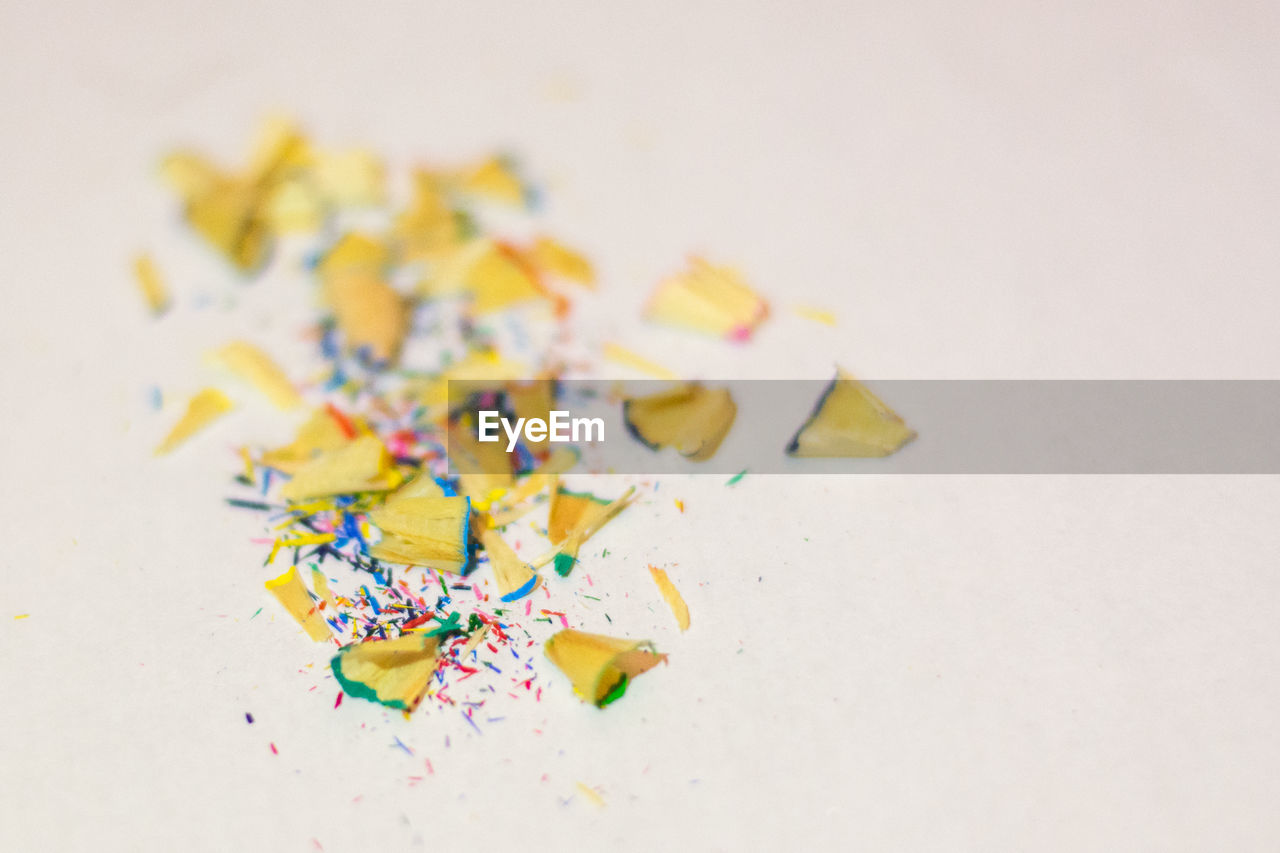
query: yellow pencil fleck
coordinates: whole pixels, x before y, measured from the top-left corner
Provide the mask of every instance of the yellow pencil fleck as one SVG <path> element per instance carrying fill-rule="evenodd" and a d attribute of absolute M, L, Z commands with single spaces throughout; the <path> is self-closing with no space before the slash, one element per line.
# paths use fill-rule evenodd
<path fill-rule="evenodd" d="M 136 279 L 145 301 L 152 314 L 158 316 L 164 313 L 170 305 L 170 299 L 167 287 L 154 262 L 149 255 L 143 254 L 136 257 L 134 267 Z"/>
<path fill-rule="evenodd" d="M 660 379 L 679 379 L 678 375 L 674 372 L 665 367 L 647 359 L 631 350 L 611 342 L 604 344 L 602 353 L 605 359 Z"/>
<path fill-rule="evenodd" d="M 272 549 L 267 560 L 268 566 L 272 563 L 281 549 L 311 545 L 325 544 L 336 540 L 335 534 L 327 533 L 323 534 L 308 534 L 286 539 L 277 538 L 273 543 Z"/>
<path fill-rule="evenodd" d="M 577 790 L 590 802 L 598 807 L 605 808 L 606 802 L 594 789 L 579 781 L 576 785 Z"/>
<path fill-rule="evenodd" d="M 246 341 L 238 340 L 227 344 L 211 354 L 211 359 L 252 385 L 267 397 L 278 408 L 286 411 L 302 406 L 302 398 L 278 364 L 262 350 Z"/>
<path fill-rule="evenodd" d="M 224 415 L 234 407 L 231 402 L 221 391 L 207 387 L 192 397 L 184 414 L 155 452 L 155 456 L 167 454 L 211 423 Z"/>
<path fill-rule="evenodd" d="M 669 578 L 665 570 L 650 565 L 649 569 L 652 577 L 672 611 L 682 632 L 687 630 L 690 624 L 690 618 L 688 608 L 681 595 Z"/>
<path fill-rule="evenodd" d="M 834 327 L 837 323 L 836 315 L 829 311 L 811 306 L 801 305 L 795 305 L 792 309 L 795 314 L 803 318 L 808 319 L 821 324 Z"/>

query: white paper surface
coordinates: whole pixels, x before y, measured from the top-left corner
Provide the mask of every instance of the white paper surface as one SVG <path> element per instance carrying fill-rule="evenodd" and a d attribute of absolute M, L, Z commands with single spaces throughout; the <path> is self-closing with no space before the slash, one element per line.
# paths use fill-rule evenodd
<path fill-rule="evenodd" d="M 713 378 L 828 377 L 835 362 L 874 378 L 1276 378 L 1280 191 L 1276 8 L 1261 4 L 803 4 L 298 4 L 13 3 L 0 10 L 0 246 L 6 301 L 0 308 L 4 554 L 0 625 L 0 847 L 9 850 L 799 849 L 1274 849 L 1280 838 L 1276 801 L 1280 651 L 1276 478 L 888 477 L 673 481 L 593 539 L 616 555 L 589 568 L 634 632 L 672 655 L 605 713 L 577 703 L 563 681 L 476 736 L 443 714 L 401 718 L 350 698 L 335 712 L 324 648 L 310 644 L 266 594 L 255 519 L 221 504 L 238 441 L 284 439 L 289 426 L 246 392 L 244 410 L 163 462 L 149 455 L 189 394 L 214 378 L 201 355 L 237 335 L 267 342 L 288 366 L 304 363 L 305 286 L 285 270 L 241 286 L 182 229 L 153 169 L 160 153 L 186 143 L 237 163 L 260 116 L 285 109 L 328 144 L 370 144 L 402 167 L 512 150 L 546 186 L 546 226 L 598 263 L 603 293 L 579 300 L 576 323 L 672 366 Z M 734 347 L 643 326 L 638 311 L 654 283 L 693 250 L 740 266 L 777 308 L 750 347 Z M 178 308 L 160 323 L 148 319 L 131 280 L 131 256 L 146 248 L 170 278 Z M 645 567 L 667 566 L 694 620 L 681 636 Z M 834 310 L 834 330 L 791 314 L 793 302 Z M 576 792 L 580 781 L 602 794 L 603 810 Z M 159 415 L 147 406 L 153 384 L 168 401 Z"/>

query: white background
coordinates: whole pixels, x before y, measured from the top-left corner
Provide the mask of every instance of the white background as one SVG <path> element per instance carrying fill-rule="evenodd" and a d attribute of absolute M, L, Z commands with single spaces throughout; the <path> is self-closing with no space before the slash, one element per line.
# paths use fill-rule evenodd
<path fill-rule="evenodd" d="M 5 3 L 0 10 L 0 215 L 3 582 L 0 586 L 0 846 L 6 849 L 749 849 L 1274 849 L 1280 842 L 1277 478 L 748 478 L 730 491 L 717 479 L 671 482 L 600 535 L 614 556 L 589 569 L 637 634 L 653 637 L 672 657 L 605 713 L 577 704 L 562 681 L 477 735 L 440 713 L 405 720 L 354 700 L 335 711 L 324 658 L 266 598 L 253 518 L 221 506 L 237 440 L 289 432 L 257 403 L 162 463 L 148 455 L 185 395 L 209 381 L 203 350 L 239 334 L 295 350 L 312 310 L 287 274 L 238 285 L 185 235 L 153 170 L 163 151 L 186 142 L 235 163 L 262 115 L 293 113 L 324 143 L 373 145 L 398 163 L 460 161 L 500 148 L 516 152 L 545 186 L 547 226 L 591 255 L 602 272 L 603 296 L 581 300 L 574 323 L 696 375 L 824 378 L 834 362 L 875 378 L 1278 378 L 1280 11 L 1266 3 L 495 4 Z M 651 286 L 693 250 L 739 265 L 776 305 L 754 344 L 738 348 L 644 327 L 637 314 Z M 172 277 L 178 308 L 158 324 L 144 315 L 128 269 L 135 251 L 150 249 Z M 691 631 L 678 636 L 643 567 L 667 564 L 694 614 Z M 794 316 L 795 302 L 835 310 L 835 330 Z M 152 384 L 170 401 L 159 415 L 145 403 Z M 601 809 L 575 791 L 579 780 L 604 796 Z"/>

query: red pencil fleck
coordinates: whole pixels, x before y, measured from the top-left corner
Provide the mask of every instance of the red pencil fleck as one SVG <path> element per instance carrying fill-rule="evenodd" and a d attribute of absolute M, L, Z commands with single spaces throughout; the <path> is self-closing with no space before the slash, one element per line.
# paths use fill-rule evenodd
<path fill-rule="evenodd" d="M 278 755 L 278 749 L 273 742 L 268 744 L 273 755 Z"/>
<path fill-rule="evenodd" d="M 347 417 L 342 413 L 331 403 L 326 403 L 326 410 L 335 421 L 348 439 L 352 439 L 356 437 L 356 431 L 354 427 Z"/>
<path fill-rule="evenodd" d="M 335 709 L 339 707 L 342 704 L 344 693 L 340 691 L 337 695 L 334 706 Z"/>

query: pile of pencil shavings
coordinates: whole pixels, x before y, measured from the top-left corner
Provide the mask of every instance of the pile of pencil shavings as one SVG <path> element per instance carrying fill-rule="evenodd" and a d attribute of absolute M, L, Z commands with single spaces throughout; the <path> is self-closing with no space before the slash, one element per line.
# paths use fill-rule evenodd
<path fill-rule="evenodd" d="M 294 440 L 280 447 L 241 447 L 243 493 L 229 503 L 263 513 L 271 531 L 266 588 L 313 641 L 338 644 L 331 671 L 346 694 L 410 712 L 430 696 L 442 704 L 476 706 L 454 698 L 451 690 L 483 669 L 510 679 L 508 690 L 541 694 L 535 653 L 540 648 L 583 700 L 604 707 L 623 695 L 633 679 L 667 658 L 649 641 L 573 630 L 564 612 L 531 606 L 536 590 L 551 598 L 544 569 L 560 580 L 572 576 L 586 542 L 636 501 L 635 486 L 612 498 L 567 488 L 561 480 L 580 460 L 570 448 L 505 453 L 496 445 L 481 445 L 450 416 L 449 381 L 485 382 L 504 408 L 522 415 L 544 415 L 552 408 L 563 368 L 550 350 L 508 353 L 486 323 L 530 309 L 563 334 L 570 323 L 572 288 L 596 288 L 594 268 L 583 255 L 547 235 L 516 242 L 485 231 L 483 209 L 494 205 L 527 212 L 533 194 L 510 160 L 494 156 L 462 167 L 413 170 L 404 204 L 393 205 L 384 162 L 368 150 L 331 151 L 314 146 L 292 122 L 268 122 L 243 169 L 230 171 L 189 150 L 165 158 L 161 174 L 178 197 L 190 228 L 240 275 L 252 276 L 268 266 L 282 237 L 303 235 L 316 243 L 306 263 L 320 310 L 316 337 L 323 366 L 317 376 L 295 383 L 260 343 L 235 340 L 210 355 L 221 370 L 262 394 L 297 423 Z M 769 314 L 768 305 L 735 270 L 692 257 L 687 268 L 659 283 L 644 313 L 647 319 L 727 341 L 746 342 Z M 797 456 L 874 456 L 891 454 L 915 435 L 901 419 L 851 376 L 840 371 L 787 450 Z M 733 424 L 737 408 L 728 392 L 679 382 L 668 392 L 625 401 L 625 421 L 631 435 L 655 451 L 667 446 L 696 461 L 712 457 Z M 196 393 L 156 453 L 170 453 L 237 406 L 224 389 L 210 386 Z M 159 267 L 148 254 L 136 261 L 138 285 L 153 314 L 162 314 L 174 304 Z M 512 524 L 542 505 L 548 510 L 539 555 L 525 559 L 511 540 Z M 690 624 L 688 607 L 665 570 L 650 566 L 650 575 L 683 632 Z M 407 340 L 416 335 L 455 341 L 440 346 L 432 363 L 402 364 Z M 615 344 L 604 345 L 605 358 L 669 378 L 675 377 Z M 449 329 L 423 328 L 421 318 L 443 304 L 461 306 Z M 476 456 L 466 474 L 451 477 L 447 449 Z M 327 567 L 344 564 L 357 582 L 335 592 Z M 562 628 L 539 645 L 528 629 L 559 619 Z M 352 212 L 382 222 L 378 228 L 347 226 Z M 515 668 L 481 656 L 486 652 L 515 659 Z M 492 582 L 497 600 L 481 590 Z"/>

